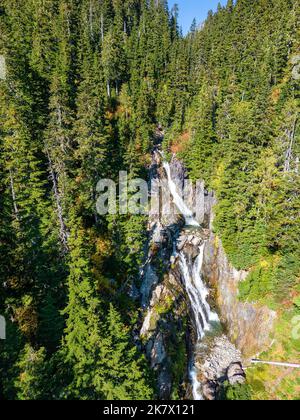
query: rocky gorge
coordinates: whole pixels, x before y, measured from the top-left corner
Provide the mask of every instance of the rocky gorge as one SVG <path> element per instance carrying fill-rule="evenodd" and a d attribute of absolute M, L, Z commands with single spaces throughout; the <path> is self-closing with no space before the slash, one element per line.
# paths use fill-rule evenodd
<path fill-rule="evenodd" d="M 237 271 L 229 262 L 220 240 L 213 231 L 213 210 L 216 202 L 213 192 L 203 191 L 203 215 L 194 217 L 190 212 L 193 202 L 193 194 L 185 207 L 178 196 L 187 174 L 183 164 L 174 156 L 168 164 L 157 145 L 153 151 L 151 166 L 149 172 L 151 181 L 160 181 L 161 193 L 171 193 L 173 198 L 171 208 L 166 208 L 160 194 L 156 194 L 154 200 L 161 201 L 150 211 L 148 226 L 149 238 L 145 263 L 141 271 L 141 287 L 140 292 L 143 311 L 143 318 L 140 334 L 147 356 L 156 374 L 160 399 L 168 399 L 176 397 L 187 399 L 213 400 L 218 398 L 222 384 L 227 380 L 230 384 L 243 383 L 246 377 L 243 368 L 248 359 L 260 352 L 269 345 L 275 314 L 267 308 L 239 301 L 238 296 L 239 283 L 246 278 L 247 273 Z"/>

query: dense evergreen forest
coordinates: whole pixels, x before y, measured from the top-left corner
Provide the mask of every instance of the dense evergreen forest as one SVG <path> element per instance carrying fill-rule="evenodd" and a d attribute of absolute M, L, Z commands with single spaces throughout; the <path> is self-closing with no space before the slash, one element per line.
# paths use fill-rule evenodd
<path fill-rule="evenodd" d="M 228 0 L 228 5 L 209 15 L 200 29 L 194 22 L 188 35 L 184 37 L 179 27 L 177 6 L 170 10 L 165 0 L 0 0 L 0 53 L 6 60 L 6 80 L 0 80 L 0 311 L 7 321 L 7 339 L 0 341 L 0 399 L 113 399 L 156 399 L 155 376 L 134 337 L 140 309 L 139 303 L 130 298 L 132 285 L 139 287 L 139 270 L 143 261 L 146 239 L 146 217 L 142 215 L 96 215 L 96 184 L 102 177 L 118 181 L 119 171 L 127 170 L 130 177 L 147 178 L 155 129 L 159 124 L 165 131 L 164 149 L 168 152 L 175 152 L 185 163 L 193 180 L 204 179 L 208 188 L 215 191 L 218 202 L 215 211 L 214 229 L 222 239 L 227 254 L 235 268 L 251 271 L 241 286 L 240 299 L 264 303 L 278 312 L 275 354 L 285 360 L 299 358 L 299 336 L 292 337 L 292 321 L 300 317 L 300 175 L 299 78 L 295 66 L 300 58 L 300 0 Z M 249 381 L 254 397 L 270 397 L 264 382 L 273 380 L 271 370 L 252 371 Z M 281 398 L 299 397 L 299 375 L 292 373 L 278 393 Z"/>

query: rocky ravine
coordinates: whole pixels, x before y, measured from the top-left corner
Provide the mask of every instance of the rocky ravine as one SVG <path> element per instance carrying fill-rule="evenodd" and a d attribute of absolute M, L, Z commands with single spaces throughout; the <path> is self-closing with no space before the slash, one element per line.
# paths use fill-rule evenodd
<path fill-rule="evenodd" d="M 229 263 L 221 244 L 212 232 L 213 208 L 215 201 L 212 194 L 204 193 L 204 219 L 199 221 L 201 228 L 185 229 L 183 217 L 178 215 L 174 204 L 170 212 L 162 208 L 158 215 L 154 210 L 149 216 L 149 238 L 147 259 L 141 273 L 142 284 L 140 292 L 144 316 L 140 334 L 148 357 L 152 367 L 156 372 L 158 380 L 159 399 L 170 399 L 174 390 L 179 389 L 179 394 L 175 397 L 192 399 L 189 373 L 194 352 L 196 349 L 195 364 L 197 377 L 202 386 L 202 394 L 205 399 L 216 399 L 219 386 L 225 379 L 233 383 L 240 382 L 245 378 L 241 368 L 243 357 L 254 355 L 268 345 L 275 315 L 267 308 L 257 307 L 253 304 L 244 304 L 238 301 L 238 283 L 244 279 L 247 273 L 236 271 Z M 205 241 L 204 255 L 202 273 L 207 283 L 215 292 L 209 299 L 211 305 L 215 306 L 228 333 L 228 337 L 220 330 L 206 336 L 196 348 L 196 336 L 193 328 L 194 322 L 179 263 L 178 253 L 183 251 L 192 265 L 199 253 L 199 245 Z M 150 173 L 151 180 L 155 179 L 166 180 L 166 173 L 162 166 L 162 157 L 157 149 L 153 151 Z M 172 178 L 178 186 L 183 183 L 186 173 L 180 161 L 173 157 L 170 166 Z M 162 188 L 168 188 L 166 182 Z"/>

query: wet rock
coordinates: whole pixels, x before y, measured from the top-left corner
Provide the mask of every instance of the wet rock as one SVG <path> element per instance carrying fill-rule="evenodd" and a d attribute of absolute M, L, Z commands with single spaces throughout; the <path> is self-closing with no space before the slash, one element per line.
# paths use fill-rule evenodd
<path fill-rule="evenodd" d="M 242 353 L 252 355 L 262 350 L 263 346 L 268 346 L 270 331 L 272 330 L 275 314 L 267 308 L 248 303 L 240 302 L 238 298 L 239 283 L 245 279 L 248 273 L 236 270 L 230 265 L 220 240 L 212 234 L 213 210 L 216 200 L 213 193 L 204 191 L 204 220 L 198 221 L 205 229 L 184 227 L 183 217 L 179 215 L 174 203 L 169 207 L 165 203 L 161 213 L 153 211 L 149 217 L 149 244 L 148 261 L 143 272 L 141 289 L 142 303 L 145 312 L 141 335 L 148 340 L 145 347 L 152 366 L 157 373 L 159 394 L 159 399 L 169 399 L 171 391 L 171 376 L 168 354 L 170 330 L 178 331 L 177 323 L 185 310 L 179 313 L 177 304 L 185 293 L 180 285 L 180 274 L 176 256 L 172 257 L 174 240 L 177 242 L 177 251 L 183 251 L 189 261 L 193 261 L 199 253 L 199 247 L 203 240 L 207 241 L 204 254 L 203 277 L 216 291 L 217 305 L 220 309 L 222 322 L 227 325 L 230 340 L 225 336 L 210 338 L 211 342 L 202 344 L 196 356 L 196 365 L 198 377 L 202 379 L 203 396 L 208 400 L 215 399 L 220 385 L 227 380 L 232 384 L 241 383 L 246 379 L 242 367 Z M 186 173 L 182 163 L 173 157 L 170 165 L 171 175 L 178 188 L 182 188 Z M 151 178 L 159 178 L 166 181 L 166 172 L 161 166 L 161 158 L 158 151 L 153 158 L 150 174 Z M 172 311 L 165 310 L 165 302 L 171 302 Z M 189 209 L 195 204 L 191 195 Z M 168 189 L 167 182 L 163 188 Z"/>
<path fill-rule="evenodd" d="M 149 359 L 151 358 L 151 354 L 154 343 L 154 342 L 152 338 L 150 338 L 147 343 L 145 347 L 146 350 L 146 354 Z"/>
<path fill-rule="evenodd" d="M 156 244 L 161 244 L 163 240 L 162 231 L 162 225 L 161 227 L 160 223 L 155 223 L 153 227 L 152 226 L 153 231 L 152 238 L 152 242 Z"/>
<path fill-rule="evenodd" d="M 177 271 L 177 258 L 174 253 L 174 245 L 179 235 L 181 236 L 182 248 L 186 242 L 186 235 L 181 235 L 180 232 L 185 223 L 183 216 L 178 214 L 178 210 L 172 201 L 170 203 L 160 202 L 159 194 L 154 200 L 154 208 L 151 208 L 148 221 L 148 244 L 145 250 L 145 263 L 141 273 L 141 287 L 140 291 L 142 304 L 144 311 L 140 335 L 148 358 L 152 367 L 156 372 L 160 399 L 170 399 L 172 384 L 171 366 L 168 353 L 168 349 L 172 347 L 170 340 L 174 341 L 174 335 L 179 336 L 183 328 L 179 321 L 188 313 L 184 294 Z M 162 192 L 168 196 L 169 190 L 166 171 L 162 167 L 161 156 L 157 148 L 153 153 L 151 166 L 149 171 L 153 187 L 156 193 L 159 186 L 156 180 L 161 182 Z M 178 185 L 183 185 L 185 173 L 182 163 L 174 159 L 170 165 L 172 176 Z M 193 235 L 190 231 L 187 235 Z M 157 205 L 162 204 L 162 208 Z"/>
<path fill-rule="evenodd" d="M 197 246 L 193 246 L 193 245 L 189 243 L 185 245 L 184 250 L 185 255 L 190 259 L 194 260 L 199 254 L 199 247 Z"/>

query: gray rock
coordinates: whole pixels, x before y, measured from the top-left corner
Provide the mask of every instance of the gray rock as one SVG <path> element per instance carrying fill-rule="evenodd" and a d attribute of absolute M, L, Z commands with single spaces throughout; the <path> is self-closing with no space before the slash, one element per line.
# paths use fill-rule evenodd
<path fill-rule="evenodd" d="M 233 363 L 228 367 L 227 372 L 227 378 L 230 384 L 233 385 L 241 384 L 245 383 L 246 377 L 246 376 L 241 363 Z"/>
<path fill-rule="evenodd" d="M 209 381 L 217 382 L 225 380 L 227 376 L 227 372 L 229 367 L 233 364 L 239 363 L 241 367 L 242 356 L 241 353 L 229 340 L 225 335 L 214 338 L 212 345 L 208 348 L 209 347 L 203 347 L 199 356 L 200 359 L 197 363 L 197 368 L 201 371 L 202 375 Z"/>
<path fill-rule="evenodd" d="M 151 354 L 151 367 L 154 368 L 158 366 L 163 364 L 166 358 L 166 353 L 163 341 L 163 337 L 161 333 L 158 333 L 154 342 L 153 349 L 152 347 Z"/>
<path fill-rule="evenodd" d="M 207 381 L 202 384 L 202 394 L 205 399 L 211 401 L 216 399 L 217 394 L 217 390 L 218 386 L 216 382 L 211 381 Z"/>
<path fill-rule="evenodd" d="M 162 400 L 169 400 L 170 398 L 171 391 L 172 387 L 172 377 L 166 367 L 164 368 L 163 368 L 159 375 L 158 379 L 159 399 Z"/>
<path fill-rule="evenodd" d="M 187 243 L 184 248 L 184 252 L 188 259 L 191 258 L 192 260 L 196 258 L 199 254 L 199 248 L 200 247 L 196 246 L 191 245 L 193 244 Z"/>
<path fill-rule="evenodd" d="M 194 237 L 191 243 L 192 243 L 192 245 L 196 247 L 200 245 L 201 241 L 202 241 L 200 237 Z"/>
<path fill-rule="evenodd" d="M 155 270 L 149 262 L 145 268 L 142 285 L 140 290 L 142 298 L 142 307 L 145 308 L 149 303 L 151 292 L 155 286 L 156 286 L 159 280 Z"/>
<path fill-rule="evenodd" d="M 146 345 L 146 353 L 148 358 L 150 359 L 153 346 L 153 340 L 151 339 L 150 338 Z"/>
<path fill-rule="evenodd" d="M 161 284 L 157 286 L 153 292 L 151 300 L 150 305 L 153 306 L 159 301 L 164 290 L 164 286 Z"/>
<path fill-rule="evenodd" d="M 150 337 L 148 336 L 151 335 L 156 327 L 157 317 L 157 313 L 152 309 L 154 308 L 149 308 L 146 316 L 145 316 L 143 324 L 140 332 L 140 336 L 144 338 L 146 337 Z"/>

